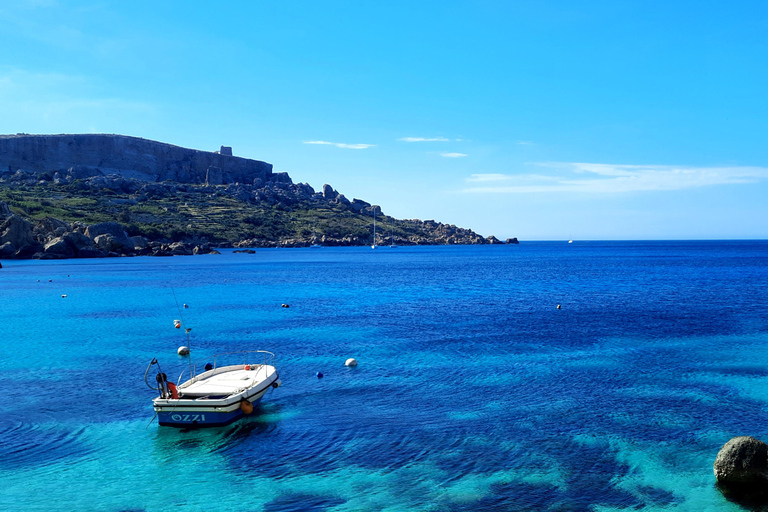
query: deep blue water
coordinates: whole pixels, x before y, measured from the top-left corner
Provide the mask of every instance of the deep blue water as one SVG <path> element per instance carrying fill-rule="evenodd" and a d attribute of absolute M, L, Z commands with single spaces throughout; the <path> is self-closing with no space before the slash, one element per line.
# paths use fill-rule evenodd
<path fill-rule="evenodd" d="M 768 241 L 624 242 L 524 243 L 519 246 L 281 249 L 215 256 L 54 261 L 2 261 L 0 284 L 0 509 L 17 511 L 344 511 L 373 510 L 498 511 L 739 510 L 715 489 L 712 464 L 720 446 L 736 434 L 768 438 Z M 180 316 L 177 299 L 186 325 L 192 327 L 193 360 L 204 364 L 215 353 L 256 348 L 274 351 L 284 386 L 270 393 L 254 416 L 227 427 L 192 431 L 157 426 L 143 377 L 147 362 L 156 356 L 169 376 L 185 367 L 175 348 L 187 342 L 172 321 Z M 349 356 L 360 361 L 357 369 L 343 366 Z"/>

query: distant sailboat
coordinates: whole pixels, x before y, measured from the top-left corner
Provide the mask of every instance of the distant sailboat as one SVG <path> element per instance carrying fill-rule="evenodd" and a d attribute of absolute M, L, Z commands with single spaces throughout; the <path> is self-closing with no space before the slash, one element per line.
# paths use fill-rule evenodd
<path fill-rule="evenodd" d="M 569 244 L 573 243 L 573 240 L 572 239 L 568 241 Z"/>
<path fill-rule="evenodd" d="M 376 247 L 376 208 L 374 205 L 373 210 L 373 216 L 374 220 L 373 225 L 373 243 L 371 247 L 373 249 L 377 248 Z"/>

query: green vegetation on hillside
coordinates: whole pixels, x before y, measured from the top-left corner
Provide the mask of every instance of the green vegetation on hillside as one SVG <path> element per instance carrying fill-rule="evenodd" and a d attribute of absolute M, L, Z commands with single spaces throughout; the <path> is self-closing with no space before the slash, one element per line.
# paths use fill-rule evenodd
<path fill-rule="evenodd" d="M 73 185 L 57 186 L 38 184 L 9 188 L 0 186 L 0 201 L 8 204 L 12 212 L 34 221 L 52 217 L 68 222 L 94 223 L 116 221 L 124 225 L 129 235 L 142 235 L 152 240 L 182 241 L 195 238 L 218 242 L 238 243 L 245 240 L 268 241 L 292 240 L 298 243 L 312 243 L 314 235 L 318 241 L 324 236 L 328 239 L 372 240 L 373 218 L 368 214 L 356 213 L 343 205 L 309 200 L 300 201 L 293 205 L 243 202 L 229 195 L 203 193 L 201 187 L 186 186 L 187 191 L 178 191 L 171 195 L 136 200 L 136 196 L 107 189 L 94 190 Z M 377 217 L 377 243 L 389 243 L 392 235 L 401 243 L 408 243 L 409 237 L 427 235 L 426 231 L 413 221 L 400 221 L 384 215 Z"/>

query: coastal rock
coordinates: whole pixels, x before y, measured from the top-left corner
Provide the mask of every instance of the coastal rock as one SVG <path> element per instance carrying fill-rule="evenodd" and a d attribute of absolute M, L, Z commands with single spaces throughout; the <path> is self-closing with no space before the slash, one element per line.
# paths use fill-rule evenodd
<path fill-rule="evenodd" d="M 749 436 L 740 436 L 730 440 L 722 447 L 717 456 L 713 469 L 718 482 L 729 484 L 749 484 L 754 482 L 768 484 L 768 444 Z"/>
<path fill-rule="evenodd" d="M 211 245 L 207 243 L 206 243 L 199 245 L 195 245 L 193 249 L 192 248 L 192 253 L 193 255 L 202 254 L 210 254 L 210 253 L 212 249 Z"/>
<path fill-rule="evenodd" d="M 506 243 L 509 244 L 519 244 L 517 237 L 512 237 L 514 238 L 510 238 L 506 239 Z"/>
<path fill-rule="evenodd" d="M 371 206 L 368 202 L 355 198 L 351 201 L 350 207 L 354 212 L 359 212 Z"/>
<path fill-rule="evenodd" d="M 101 253 L 94 245 L 94 242 L 88 237 L 82 233 L 75 231 L 75 232 L 66 233 L 62 237 L 72 249 L 77 257 L 98 257 L 91 255 L 85 256 L 82 254 L 90 254 L 87 252 L 93 250 Z"/>
<path fill-rule="evenodd" d="M 729 440 L 720 450 L 715 460 L 713 468 L 719 487 L 730 497 L 736 500 L 746 499 L 751 500 L 768 498 L 768 444 L 749 436 L 740 436 Z"/>
<path fill-rule="evenodd" d="M 193 255 L 192 249 L 191 249 L 181 242 L 177 242 L 170 245 L 169 248 L 170 252 L 174 255 Z"/>
<path fill-rule="evenodd" d="M 486 238 L 487 243 L 492 244 L 504 244 L 504 242 L 503 242 L 495 237 L 495 236 L 492 235 Z"/>
<path fill-rule="evenodd" d="M 70 224 L 64 221 L 54 218 L 50 217 L 46 217 L 40 221 L 36 228 L 41 231 L 54 233 L 58 231 L 62 234 L 56 235 L 59 236 L 72 228 L 71 227 Z"/>
<path fill-rule="evenodd" d="M 58 237 L 45 244 L 44 249 L 44 254 L 67 258 L 75 256 L 75 252 L 71 245 L 62 237 Z"/>
<path fill-rule="evenodd" d="M 344 195 L 339 193 L 335 199 L 334 202 L 338 204 L 341 204 L 346 206 L 350 206 L 352 204 L 351 203 Z"/>
<path fill-rule="evenodd" d="M 42 255 L 45 253 L 39 252 L 42 247 L 39 243 L 35 242 L 33 243 L 24 245 L 20 248 L 17 251 L 13 256 L 13 258 L 20 259 L 25 259 L 32 258 L 38 253 Z"/>
<path fill-rule="evenodd" d="M 12 257 L 21 259 L 31 257 L 36 253 L 42 249 L 41 244 L 34 239 L 32 232 L 32 224 L 28 221 L 12 213 L 0 226 L 0 246 L 10 242 L 17 250 Z"/>
<path fill-rule="evenodd" d="M 127 237 L 121 225 L 115 222 L 104 222 L 91 225 L 86 229 L 85 235 L 94 240 L 98 235 L 109 234 L 116 238 Z"/>
<path fill-rule="evenodd" d="M 142 236 L 134 236 L 129 238 L 133 244 L 134 249 L 138 250 L 141 249 L 146 249 L 149 245 L 149 241 L 146 237 Z"/>
<path fill-rule="evenodd" d="M 127 235 L 120 224 L 115 222 L 107 222 L 90 225 L 86 230 L 85 235 L 93 240 L 94 244 L 99 248 L 111 252 L 120 252 L 124 250 L 134 251 L 134 243 Z"/>
<path fill-rule="evenodd" d="M 0 247 L 0 256 L 5 257 L 9 257 L 15 254 L 17 250 L 15 246 L 10 242 L 4 242 Z"/>
<path fill-rule="evenodd" d="M 287 172 L 273 172 L 270 179 L 272 182 L 277 183 L 291 184 L 293 183 L 290 177 Z"/>
<path fill-rule="evenodd" d="M 102 258 L 106 256 L 106 252 L 99 249 L 95 247 L 86 247 L 79 250 L 77 256 L 80 258 Z"/>
<path fill-rule="evenodd" d="M 105 251 L 119 253 L 126 250 L 131 251 L 134 249 L 131 241 L 128 237 L 117 238 L 110 234 L 103 234 L 95 237 L 93 241 L 96 247 Z"/>
<path fill-rule="evenodd" d="M 322 190 L 323 198 L 327 200 L 332 200 L 337 198 L 339 194 L 328 184 L 324 184 Z"/>

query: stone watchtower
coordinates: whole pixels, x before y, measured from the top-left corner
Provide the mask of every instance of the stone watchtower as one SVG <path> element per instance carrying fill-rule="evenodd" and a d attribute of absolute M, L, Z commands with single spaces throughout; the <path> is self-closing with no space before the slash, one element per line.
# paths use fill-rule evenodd
<path fill-rule="evenodd" d="M 222 155 L 231 156 L 233 156 L 232 147 L 222 146 L 221 145 L 220 152 L 218 152 Z"/>

